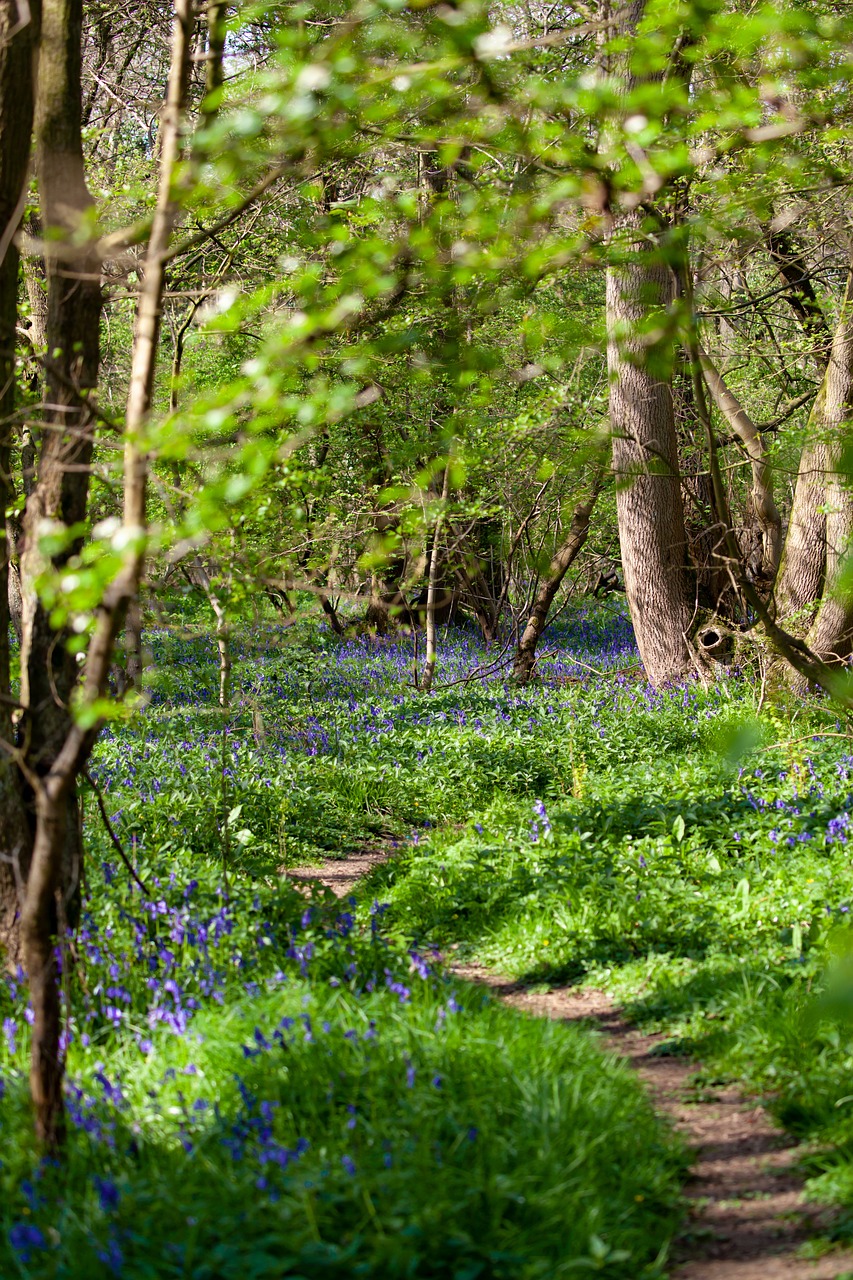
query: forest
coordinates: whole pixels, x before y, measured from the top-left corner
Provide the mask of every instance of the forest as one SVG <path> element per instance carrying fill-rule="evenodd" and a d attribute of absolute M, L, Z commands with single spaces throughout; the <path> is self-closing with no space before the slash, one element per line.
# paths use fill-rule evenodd
<path fill-rule="evenodd" d="M 61 1280 L 350 1280 L 668 1280 L 841 1280 L 853 1278 L 853 422 L 853 9 L 808 0 L 155 0 L 0 0 L 0 1276 Z"/>

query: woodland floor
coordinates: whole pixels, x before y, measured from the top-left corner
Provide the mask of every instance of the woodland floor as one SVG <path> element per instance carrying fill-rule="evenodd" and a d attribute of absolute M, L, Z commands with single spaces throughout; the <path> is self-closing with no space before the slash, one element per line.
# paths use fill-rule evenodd
<path fill-rule="evenodd" d="M 659 1112 L 667 1115 L 695 1155 L 685 1193 L 690 1206 L 685 1224 L 675 1242 L 671 1280 L 844 1280 L 853 1275 L 853 1252 L 835 1253 L 819 1258 L 807 1257 L 809 1239 L 829 1226 L 834 1213 L 804 1197 L 803 1180 L 796 1168 L 801 1146 L 770 1122 L 763 1107 L 730 1085 L 694 1087 L 693 1079 L 701 1063 L 666 1052 L 667 1036 L 643 1033 L 630 1023 L 607 992 L 583 987 L 565 986 L 533 991 L 520 982 L 508 980 L 476 963 L 451 964 L 455 976 L 486 987 L 505 1004 L 534 1016 L 589 1026 L 601 1035 L 609 1048 L 636 1069 Z M 391 850 L 376 848 L 348 855 L 345 860 L 330 860 L 322 866 L 288 869 L 287 878 L 302 883 L 319 882 L 340 898 L 347 897 L 367 874 L 394 856 Z"/>

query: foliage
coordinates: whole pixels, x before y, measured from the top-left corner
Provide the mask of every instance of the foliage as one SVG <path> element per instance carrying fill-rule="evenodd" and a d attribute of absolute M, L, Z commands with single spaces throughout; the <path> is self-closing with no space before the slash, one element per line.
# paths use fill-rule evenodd
<path fill-rule="evenodd" d="M 27 997 L 17 981 L 5 985 L 0 1063 L 4 1133 L 2 1270 L 30 1276 L 521 1276 L 570 1275 L 589 1268 L 604 1276 L 657 1275 L 678 1216 L 682 1154 L 626 1067 L 606 1058 L 582 1031 L 526 1019 L 446 974 L 435 951 L 414 947 L 371 885 L 346 904 L 298 891 L 281 876 L 279 841 L 317 850 L 317 820 L 333 796 L 354 840 L 376 816 L 418 842 L 434 823 L 458 823 L 476 788 L 482 798 L 535 792 L 544 768 L 529 722 L 542 696 L 520 697 L 502 683 L 424 698 L 397 692 L 402 653 L 386 645 L 369 657 L 369 642 L 325 642 L 320 648 L 269 627 L 243 636 L 238 701 L 230 714 L 211 708 L 213 645 L 154 635 L 149 643 L 165 665 L 153 678 L 151 707 L 130 723 L 115 724 L 99 745 L 96 768 L 114 826 L 145 884 L 144 893 L 117 859 L 90 797 L 86 807 L 89 844 L 97 850 L 70 967 L 67 1170 L 37 1161 L 28 1132 L 24 1066 L 28 1047 Z M 607 619 L 577 616 L 567 625 L 560 659 L 566 667 L 600 635 Z M 444 653 L 443 671 L 470 671 L 481 654 L 464 635 Z M 396 776 L 420 778 L 421 831 L 405 824 L 415 787 L 386 785 Z M 231 831 L 227 894 L 222 876 L 222 836 Z M 259 706 L 267 739 L 246 741 Z M 417 752 L 437 764 L 431 786 Z M 286 664 L 272 646 L 276 633 L 289 648 Z M 397 769 L 380 776 L 392 745 Z"/>

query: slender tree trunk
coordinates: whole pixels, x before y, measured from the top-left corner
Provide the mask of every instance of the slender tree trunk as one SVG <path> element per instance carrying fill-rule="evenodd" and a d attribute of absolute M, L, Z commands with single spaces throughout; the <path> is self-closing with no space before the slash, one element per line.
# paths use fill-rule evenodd
<path fill-rule="evenodd" d="M 127 686 L 139 692 L 141 689 L 144 664 L 143 660 L 142 643 L 143 621 L 141 604 L 138 595 L 131 603 L 128 609 L 125 626 L 124 646 L 126 655 L 126 666 Z"/>
<path fill-rule="evenodd" d="M 102 600 L 89 648 L 80 699 L 81 707 L 91 709 L 106 693 L 111 657 L 128 605 L 136 595 L 146 549 L 146 455 L 143 435 L 150 407 L 160 322 L 166 253 L 176 208 L 172 187 L 189 71 L 189 43 L 193 23 L 192 0 L 177 0 L 169 84 L 162 122 L 158 192 L 137 310 L 126 418 L 124 473 L 124 564 Z M 63 923 L 64 855 L 72 835 L 69 817 L 77 779 L 96 740 L 101 722 L 82 715 L 72 721 L 63 707 L 67 729 L 58 743 L 48 738 L 29 773 L 35 796 L 35 834 L 31 866 L 21 917 L 21 931 L 33 1010 L 30 1080 L 38 1137 L 53 1148 L 63 1134 L 61 1016 L 55 946 Z M 76 260 L 73 280 L 67 263 L 50 262 L 49 393 L 63 395 L 57 407 L 61 429 L 47 434 L 33 509 L 51 510 L 44 502 L 57 488 L 57 510 L 68 524 L 79 506 L 85 516 L 91 437 L 84 394 L 97 370 L 97 324 L 100 298 L 99 271 L 90 254 Z M 80 141 L 80 55 L 82 0 L 45 0 L 39 83 L 39 165 L 46 225 L 72 231 L 88 208 Z M 29 676 L 29 733 L 36 738 L 33 700 L 44 677 L 34 657 L 42 641 L 37 604 Z M 53 635 L 51 648 L 41 652 L 46 664 L 55 652 L 65 653 L 62 636 Z M 75 461 L 75 471 L 67 472 L 69 455 Z M 95 318 L 94 346 L 90 327 Z"/>
<path fill-rule="evenodd" d="M 429 566 L 426 611 L 426 645 L 425 666 L 421 684 L 421 691 L 429 693 L 432 689 L 437 661 L 436 618 L 436 605 L 439 587 L 439 576 L 442 524 L 449 491 L 450 463 L 449 458 L 445 468 L 441 497 L 441 507 L 436 519 Z"/>
<path fill-rule="evenodd" d="M 223 708 L 230 707 L 232 662 L 230 640 L 230 630 L 228 624 L 227 615 L 216 596 L 211 592 L 209 599 L 216 618 L 216 637 L 219 656 L 219 705 Z"/>
<path fill-rule="evenodd" d="M 11 500 L 10 473 L 10 450 L 15 404 L 15 359 L 19 257 L 14 238 L 19 223 L 28 180 L 30 141 L 33 126 L 35 57 L 38 46 L 41 11 L 40 3 L 30 2 L 30 21 L 19 27 L 19 8 L 10 4 L 0 5 L 0 235 L 4 247 L 0 261 L 0 512 L 4 512 Z M 20 940 L 17 919 L 23 886 L 29 867 L 31 836 L 23 802 L 20 772 L 4 752 L 0 751 L 0 951 L 4 963 L 13 968 L 20 959 Z M 0 740 L 9 745 L 14 739 L 9 646 L 11 537 L 5 519 L 0 515 Z"/>
<path fill-rule="evenodd" d="M 537 644 L 546 624 L 549 611 L 566 574 L 587 541 L 591 515 L 604 481 L 604 472 L 601 468 L 595 476 L 590 493 L 577 504 L 574 511 L 568 535 L 553 560 L 548 575 L 540 585 L 529 617 L 517 649 L 514 664 L 514 677 L 524 685 L 530 680 L 535 665 Z"/>
<path fill-rule="evenodd" d="M 211 123 L 219 109 L 218 94 L 224 84 L 223 63 L 226 39 L 227 0 L 207 0 L 207 22 L 208 32 L 205 86 L 206 99 L 203 119 L 205 124 Z M 214 94 L 218 96 L 211 103 L 210 98 Z"/>

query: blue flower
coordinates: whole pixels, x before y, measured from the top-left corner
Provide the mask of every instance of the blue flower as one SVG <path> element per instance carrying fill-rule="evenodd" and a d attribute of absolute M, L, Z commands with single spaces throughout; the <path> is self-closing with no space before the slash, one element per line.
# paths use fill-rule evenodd
<path fill-rule="evenodd" d="M 44 1234 L 35 1224 L 27 1223 L 17 1223 L 9 1230 L 9 1240 L 12 1247 L 18 1254 L 22 1262 L 28 1263 L 34 1251 L 45 1249 L 47 1245 Z"/>
<path fill-rule="evenodd" d="M 115 1183 L 110 1180 L 101 1178 L 95 1174 L 93 1179 L 94 1185 L 97 1192 L 101 1208 L 106 1213 L 113 1212 L 118 1206 L 120 1199 L 120 1193 Z"/>
<path fill-rule="evenodd" d="M 17 1024 L 14 1019 L 7 1017 L 3 1019 L 3 1033 L 6 1039 L 7 1047 L 10 1055 L 14 1055 L 16 1051 L 16 1046 Z"/>

